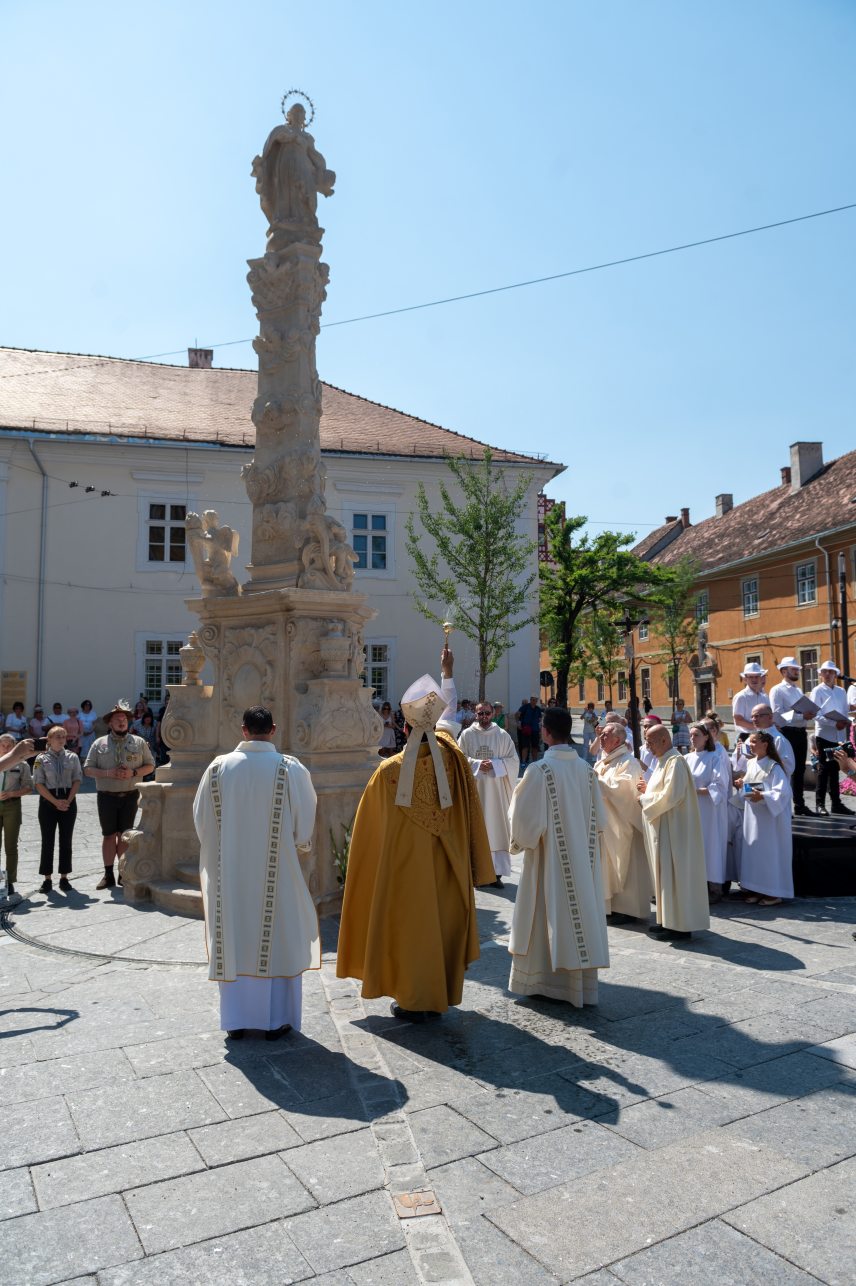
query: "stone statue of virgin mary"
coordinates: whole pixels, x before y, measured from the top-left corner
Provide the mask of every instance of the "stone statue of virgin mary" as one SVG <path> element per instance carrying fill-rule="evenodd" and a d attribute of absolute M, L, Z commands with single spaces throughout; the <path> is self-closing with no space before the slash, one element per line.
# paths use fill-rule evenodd
<path fill-rule="evenodd" d="M 272 130 L 260 155 L 254 159 L 252 170 L 262 209 L 268 219 L 267 250 L 279 250 L 296 241 L 320 242 L 321 232 L 317 218 L 317 194 L 332 195 L 336 174 L 327 168 L 324 158 L 316 148 L 313 137 L 305 129 L 306 114 L 302 104 L 294 104 L 288 111 L 285 124 Z"/>

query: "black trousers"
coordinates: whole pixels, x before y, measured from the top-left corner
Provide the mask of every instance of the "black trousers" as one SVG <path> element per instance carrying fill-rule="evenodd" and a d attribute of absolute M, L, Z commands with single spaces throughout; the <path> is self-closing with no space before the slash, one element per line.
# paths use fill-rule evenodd
<path fill-rule="evenodd" d="M 807 730 L 803 728 L 791 728 L 786 726 L 778 729 L 791 746 L 794 752 L 795 766 L 791 781 L 795 808 L 804 808 L 804 776 L 807 759 L 808 737 Z"/>
<path fill-rule="evenodd" d="M 50 877 L 53 873 L 56 834 L 59 830 L 59 875 L 68 875 L 72 869 L 72 837 L 77 815 L 76 801 L 72 801 L 67 811 L 61 811 L 43 797 L 40 797 L 38 818 L 41 834 L 41 855 L 39 869 L 39 875 Z"/>
<path fill-rule="evenodd" d="M 818 808 L 824 805 L 827 788 L 833 806 L 839 806 L 841 802 L 840 797 L 839 776 L 840 770 L 837 761 L 828 759 L 825 753 L 827 749 L 838 749 L 843 743 L 835 742 L 816 737 L 819 761 L 818 768 L 816 794 L 816 801 Z"/>

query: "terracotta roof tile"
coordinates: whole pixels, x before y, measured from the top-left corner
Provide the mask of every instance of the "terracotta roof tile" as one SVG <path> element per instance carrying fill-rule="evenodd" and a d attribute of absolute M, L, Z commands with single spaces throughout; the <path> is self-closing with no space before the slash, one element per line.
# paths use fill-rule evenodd
<path fill-rule="evenodd" d="M 711 517 L 687 528 L 651 560 L 669 565 L 685 555 L 698 561 L 703 573 L 744 560 L 761 557 L 783 547 L 814 539 L 820 533 L 856 525 L 856 450 L 831 461 L 797 491 L 792 493 L 790 484 L 780 485 L 742 503 L 720 517 Z M 651 549 L 656 533 L 651 533 L 634 550 Z"/>
<path fill-rule="evenodd" d="M 36 428 L 44 431 L 221 443 L 229 447 L 254 446 L 254 428 L 249 414 L 256 394 L 257 371 L 219 368 L 199 369 L 117 358 L 0 348 L 0 428 Z M 320 429 L 322 451 L 434 458 L 455 455 L 480 456 L 486 443 L 323 383 L 323 412 Z M 542 464 L 558 473 L 562 467 L 526 454 L 491 448 L 497 462 Z"/>

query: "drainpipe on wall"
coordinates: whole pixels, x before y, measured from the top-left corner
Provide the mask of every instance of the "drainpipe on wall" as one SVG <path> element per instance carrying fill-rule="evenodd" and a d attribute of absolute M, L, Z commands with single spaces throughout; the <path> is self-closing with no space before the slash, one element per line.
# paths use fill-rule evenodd
<path fill-rule="evenodd" d="M 34 698 L 35 702 L 42 701 L 43 651 L 46 541 L 48 486 L 48 477 L 36 452 L 32 438 L 27 440 L 27 445 L 41 475 L 42 482 L 39 560 L 39 570 L 36 629 L 37 631 L 35 652 L 36 662 L 35 691 Z"/>
<path fill-rule="evenodd" d="M 835 638 L 833 622 L 834 616 L 833 591 L 832 586 L 830 556 L 828 551 L 822 546 L 819 537 L 814 542 L 819 551 L 823 554 L 825 562 L 827 591 L 828 611 L 829 646 L 829 655 L 834 661 L 835 651 Z"/>

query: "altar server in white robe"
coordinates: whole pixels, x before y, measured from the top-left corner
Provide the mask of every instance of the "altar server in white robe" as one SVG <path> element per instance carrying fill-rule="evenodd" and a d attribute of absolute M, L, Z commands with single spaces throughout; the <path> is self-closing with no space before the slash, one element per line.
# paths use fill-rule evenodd
<path fill-rule="evenodd" d="M 602 757 L 594 768 L 600 787 L 605 819 L 601 855 L 603 869 L 609 872 L 610 898 L 606 911 L 617 919 L 649 919 L 653 888 L 644 840 L 642 815 L 638 802 L 638 784 L 645 774 L 639 761 L 627 747 L 620 726 L 607 723 L 601 735 Z"/>
<path fill-rule="evenodd" d="M 200 841 L 200 868 L 210 980 L 219 982 L 221 1027 L 235 1040 L 250 1030 L 262 1030 L 271 1040 L 289 1029 L 300 1030 L 302 1009 L 302 973 L 320 967 L 320 940 L 317 914 L 300 865 L 297 851 L 310 848 L 315 819 L 316 797 L 308 770 L 295 758 L 279 753 L 272 741 L 276 731 L 270 711 L 259 705 L 244 711 L 241 743 L 230 753 L 217 757 L 202 777 L 194 803 L 194 821 Z"/>
<path fill-rule="evenodd" d="M 710 927 L 704 850 L 698 803 L 691 773 L 683 756 L 672 746 L 670 732 L 663 726 L 650 729 L 646 732 L 647 747 L 657 756 L 658 764 L 649 781 L 642 784 L 640 799 L 645 826 L 645 839 L 655 888 L 656 924 L 648 930 L 652 936 L 673 940 L 688 938 L 692 932 Z"/>
<path fill-rule="evenodd" d="M 718 747 L 707 724 L 698 722 L 690 727 L 691 750 L 685 759 L 692 775 L 698 802 L 704 847 L 709 903 L 721 901 L 723 885 L 726 879 L 726 858 L 728 838 L 728 798 L 731 792 L 730 762 L 723 747 Z"/>
<path fill-rule="evenodd" d="M 523 867 L 514 910 L 509 946 L 512 958 L 509 988 L 513 994 L 561 999 L 576 1007 L 597 1003 L 597 969 L 609 967 L 609 957 L 601 872 L 601 834 L 605 823 L 599 785 L 591 768 L 569 743 L 571 719 L 567 710 L 557 707 L 545 710 L 541 733 L 547 749 L 542 759 L 530 765 L 515 789 L 510 813 L 511 853 L 523 853 Z"/>
<path fill-rule="evenodd" d="M 742 783 L 745 803 L 740 881 L 746 901 L 767 907 L 780 904 L 783 898 L 792 898 L 794 894 L 792 867 L 791 786 L 780 760 L 773 735 L 767 731 L 757 731 L 749 737 L 749 747 L 753 755 L 748 761 Z"/>
<path fill-rule="evenodd" d="M 512 874 L 509 850 L 508 814 L 519 771 L 519 759 L 512 737 L 493 722 L 493 708 L 490 702 L 481 702 L 476 709 L 476 722 L 459 734 L 458 744 L 468 759 L 475 777 L 476 788 L 483 810 L 496 878 L 495 887 L 503 888 L 502 877 Z"/>

